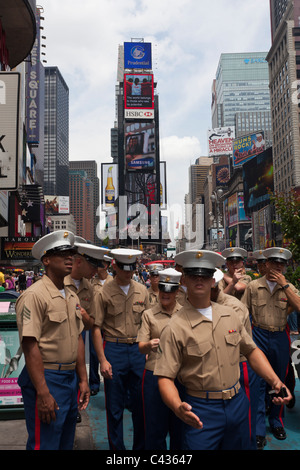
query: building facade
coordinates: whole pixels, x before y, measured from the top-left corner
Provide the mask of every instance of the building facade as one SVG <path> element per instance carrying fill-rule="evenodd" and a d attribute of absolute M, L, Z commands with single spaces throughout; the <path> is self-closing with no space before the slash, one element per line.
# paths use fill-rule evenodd
<path fill-rule="evenodd" d="M 299 109 L 300 51 L 300 0 L 286 2 L 271 1 L 272 45 L 267 57 L 269 68 L 271 106 L 273 135 L 274 190 L 281 192 L 285 192 L 291 189 L 300 187 L 300 170 Z"/>
<path fill-rule="evenodd" d="M 267 52 L 255 52 L 251 53 L 235 53 L 221 54 L 215 78 L 212 89 L 212 102 L 211 106 L 212 114 L 212 127 L 215 128 L 235 126 L 237 113 L 254 112 L 266 112 L 270 111 L 269 78 L 268 80 L 268 64 L 266 60 Z"/>
<path fill-rule="evenodd" d="M 69 195 L 69 90 L 65 81 L 57 67 L 45 67 L 45 114 L 44 137 L 45 150 L 44 159 L 44 190 L 45 194 L 67 196 Z"/>
<path fill-rule="evenodd" d="M 69 189 L 70 197 L 70 212 L 74 217 L 76 225 L 76 235 L 83 237 L 88 241 L 94 244 L 94 236 L 95 232 L 94 225 L 94 218 L 90 215 L 94 214 L 94 196 L 93 198 L 94 191 L 93 184 L 84 170 L 69 170 L 70 191 Z"/>

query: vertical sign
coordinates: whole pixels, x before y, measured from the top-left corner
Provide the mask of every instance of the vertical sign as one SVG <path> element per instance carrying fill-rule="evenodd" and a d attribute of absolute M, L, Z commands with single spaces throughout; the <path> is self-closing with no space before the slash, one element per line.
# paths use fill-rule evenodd
<path fill-rule="evenodd" d="M 20 74 L 12 72 L 2 72 L 0 75 L 0 190 L 16 190 L 18 187 L 18 179 L 19 157 L 18 153 L 19 137 L 19 118 L 20 96 Z"/>
<path fill-rule="evenodd" d="M 39 144 L 39 112 L 40 108 L 39 104 L 40 82 L 40 17 L 38 12 L 36 17 L 37 33 L 35 42 L 31 52 L 31 62 L 28 63 L 27 86 L 26 94 L 27 102 L 26 122 L 27 138 L 27 142 L 30 144 Z"/>

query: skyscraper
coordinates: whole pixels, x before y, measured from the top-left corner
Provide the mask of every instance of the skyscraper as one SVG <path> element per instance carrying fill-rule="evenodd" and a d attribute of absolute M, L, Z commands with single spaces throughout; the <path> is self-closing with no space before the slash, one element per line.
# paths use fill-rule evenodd
<path fill-rule="evenodd" d="M 235 126 L 237 113 L 270 112 L 269 78 L 268 80 L 268 65 L 266 60 L 267 52 L 255 52 L 251 53 L 233 53 L 221 54 L 212 90 L 212 128 Z"/>
<path fill-rule="evenodd" d="M 85 170 L 69 170 L 70 178 L 70 213 L 73 214 L 76 223 L 77 231 L 77 235 L 82 237 L 91 242 L 94 243 L 94 236 L 95 232 L 94 227 L 94 219 L 92 215 L 94 211 L 93 184 Z"/>
<path fill-rule="evenodd" d="M 300 187 L 300 156 L 299 123 L 300 116 L 299 99 L 300 59 L 300 0 L 286 1 L 270 0 L 271 11 L 272 45 L 267 57 L 269 68 L 270 91 L 273 135 L 274 187 L 276 191 L 284 192 L 294 188 Z"/>
<path fill-rule="evenodd" d="M 45 144 L 44 167 L 44 194 L 51 195 L 69 196 L 69 89 L 58 68 L 56 67 L 45 67 L 45 115 L 44 140 Z"/>
<path fill-rule="evenodd" d="M 94 209 L 92 213 L 88 214 L 89 217 L 93 219 L 94 233 L 93 243 L 97 244 L 96 245 L 101 243 L 101 240 L 97 237 L 96 232 L 97 225 L 99 220 L 99 213 L 97 216 L 97 210 L 99 206 L 100 202 L 99 185 L 99 179 L 97 175 L 97 165 L 96 161 L 88 160 L 84 160 L 80 161 L 70 161 L 69 163 L 70 167 L 70 171 L 83 170 L 86 174 L 88 178 L 92 183 L 92 187 L 93 191 L 92 195 L 93 199 L 93 207 Z M 70 189 L 70 197 L 71 195 L 71 187 Z"/>

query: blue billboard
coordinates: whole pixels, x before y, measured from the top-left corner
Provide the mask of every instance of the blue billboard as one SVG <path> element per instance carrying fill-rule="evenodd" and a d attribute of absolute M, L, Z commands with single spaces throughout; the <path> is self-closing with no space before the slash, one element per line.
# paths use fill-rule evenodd
<path fill-rule="evenodd" d="M 124 42 L 124 69 L 152 69 L 151 43 L 135 42 Z"/>

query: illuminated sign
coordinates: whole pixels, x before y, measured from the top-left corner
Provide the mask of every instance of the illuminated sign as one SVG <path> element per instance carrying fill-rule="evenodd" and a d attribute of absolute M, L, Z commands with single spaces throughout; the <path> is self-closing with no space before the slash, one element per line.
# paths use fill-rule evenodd
<path fill-rule="evenodd" d="M 151 47 L 151 43 L 135 42 L 124 42 L 124 69 L 151 69 L 152 67 Z"/>
<path fill-rule="evenodd" d="M 246 65 L 251 64 L 263 63 L 267 63 L 266 59 L 262 58 L 248 58 L 250 59 L 245 59 L 244 62 Z"/>

